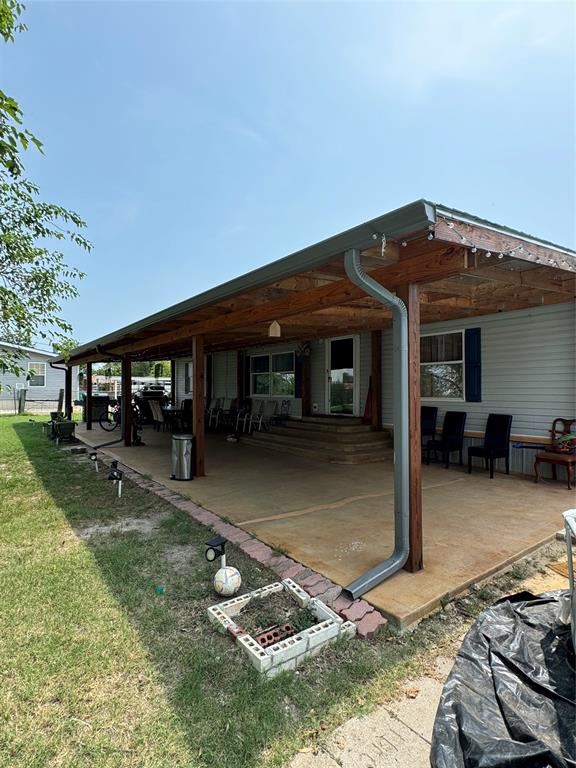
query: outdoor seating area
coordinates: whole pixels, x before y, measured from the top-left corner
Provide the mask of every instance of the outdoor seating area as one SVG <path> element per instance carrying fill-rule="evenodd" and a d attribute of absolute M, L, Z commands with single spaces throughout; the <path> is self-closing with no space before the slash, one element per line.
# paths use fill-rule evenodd
<path fill-rule="evenodd" d="M 102 452 L 177 491 L 322 574 L 342 586 L 387 555 L 393 549 L 393 463 L 362 464 L 345 468 L 317 460 L 278 453 L 243 443 L 229 443 L 221 432 L 206 435 L 207 475 L 199 481 L 186 482 L 170 481 L 170 434 L 144 428 L 145 448 L 134 450 L 117 444 Z M 442 465 L 423 466 L 423 504 L 425 569 L 413 575 L 403 570 L 363 596 L 400 626 L 407 626 L 439 606 L 445 595 L 454 594 L 487 577 L 553 537 L 562 524 L 561 514 L 571 502 L 565 486 L 549 479 L 536 486 L 531 478 L 497 473 L 492 481 L 485 473 L 467 474 L 466 468 L 454 467 L 448 474 Z M 89 434 L 79 425 L 81 439 L 92 446 L 106 441 L 107 436 L 99 431 Z"/>

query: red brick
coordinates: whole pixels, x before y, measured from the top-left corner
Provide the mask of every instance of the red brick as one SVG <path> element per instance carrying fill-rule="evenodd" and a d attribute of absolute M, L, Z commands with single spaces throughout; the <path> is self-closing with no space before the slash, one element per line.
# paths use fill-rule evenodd
<path fill-rule="evenodd" d="M 252 538 L 250 534 L 232 525 L 220 520 L 219 522 L 213 524 L 213 529 L 233 543 L 240 543 L 248 540 Z"/>
<path fill-rule="evenodd" d="M 312 573 L 312 574 L 303 580 L 299 582 L 301 586 L 305 589 L 307 589 L 321 580 L 324 580 L 324 577 L 320 574 L 316 573 Z"/>
<path fill-rule="evenodd" d="M 341 611 L 342 616 L 351 621 L 357 622 L 361 619 L 368 613 L 374 611 L 373 607 L 363 600 L 360 599 L 353 602 L 350 607 Z"/>
<path fill-rule="evenodd" d="M 263 564 L 267 563 L 274 554 L 273 550 L 265 544 L 255 539 L 243 542 L 239 545 L 241 549 L 254 559 Z"/>
<path fill-rule="evenodd" d="M 240 549 L 241 549 L 248 554 L 251 554 L 252 552 L 257 550 L 264 546 L 261 542 L 256 539 L 252 538 L 252 539 L 245 541 L 240 544 Z"/>
<path fill-rule="evenodd" d="M 323 593 L 333 585 L 328 579 L 322 579 L 316 582 L 311 586 L 307 586 L 306 590 L 311 597 L 316 597 Z"/>
<path fill-rule="evenodd" d="M 299 563 L 295 563 L 282 572 L 282 578 L 285 579 L 289 578 L 294 579 L 298 574 L 304 570 L 304 566 Z"/>
<path fill-rule="evenodd" d="M 331 606 L 340 594 L 342 589 L 339 585 L 330 584 L 332 585 L 325 592 L 316 596 L 324 603 L 329 606 Z"/>
<path fill-rule="evenodd" d="M 268 563 L 269 566 L 279 574 L 283 573 L 293 562 L 292 560 L 282 555 L 276 555 L 272 557 Z"/>
<path fill-rule="evenodd" d="M 216 515 L 206 510 L 199 508 L 198 511 L 191 512 L 192 517 L 199 522 L 210 527 L 217 523 L 218 523 L 219 519 Z"/>
<path fill-rule="evenodd" d="M 335 612 L 340 613 L 351 606 L 353 601 L 341 594 L 329 605 Z"/>
<path fill-rule="evenodd" d="M 230 526 L 232 530 L 228 532 L 228 539 L 232 542 L 238 544 L 249 540 L 253 537 L 247 532 L 234 526 Z"/>
<path fill-rule="evenodd" d="M 387 620 L 377 611 L 373 610 L 366 614 L 357 624 L 357 630 L 358 636 L 364 639 L 368 639 L 375 635 L 378 631 L 388 623 Z"/>

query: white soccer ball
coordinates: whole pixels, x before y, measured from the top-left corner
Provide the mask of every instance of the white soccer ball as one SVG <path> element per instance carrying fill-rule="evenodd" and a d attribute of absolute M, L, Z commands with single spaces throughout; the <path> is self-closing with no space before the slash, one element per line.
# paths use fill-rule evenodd
<path fill-rule="evenodd" d="M 224 596 L 230 596 L 236 593 L 239 589 L 242 582 L 240 573 L 236 568 L 227 566 L 228 567 L 220 568 L 215 574 L 213 582 L 215 591 Z"/>

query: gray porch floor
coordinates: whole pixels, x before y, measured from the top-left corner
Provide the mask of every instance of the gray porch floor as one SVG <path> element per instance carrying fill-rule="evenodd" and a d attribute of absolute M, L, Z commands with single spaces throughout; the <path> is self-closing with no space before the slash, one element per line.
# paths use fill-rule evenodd
<path fill-rule="evenodd" d="M 183 483 L 170 480 L 170 435 L 145 429 L 143 447 L 110 446 L 106 452 L 137 471 L 146 474 L 250 532 L 273 547 L 285 549 L 291 557 L 320 572 L 343 586 L 390 554 L 393 541 L 393 477 L 391 464 L 381 463 L 352 466 L 334 465 L 236 443 L 227 443 L 223 435 L 207 435 L 206 477 Z M 535 485 L 531 478 L 499 474 L 491 481 L 486 473 L 477 469 L 470 477 L 461 468 L 423 467 L 423 502 L 424 570 L 413 575 L 402 571 L 368 593 L 364 597 L 403 627 L 434 610 L 447 593 L 454 594 L 485 578 L 549 540 L 561 526 L 561 512 L 575 505 L 574 493 L 567 490 L 564 480 Z M 96 446 L 114 438 L 97 427 L 89 434 L 81 425 L 77 435 Z"/>

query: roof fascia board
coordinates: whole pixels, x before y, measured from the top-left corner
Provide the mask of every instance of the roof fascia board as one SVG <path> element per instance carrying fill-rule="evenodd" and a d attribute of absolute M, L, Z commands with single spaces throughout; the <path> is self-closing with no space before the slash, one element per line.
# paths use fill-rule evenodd
<path fill-rule="evenodd" d="M 48 357 L 56 359 L 58 357 L 58 353 L 52 353 L 47 351 L 41 350 L 35 348 L 31 348 L 10 343 L 6 342 L 0 342 L 0 348 L 5 348 L 27 353 L 31 353 Z"/>
<path fill-rule="evenodd" d="M 419 200 L 345 231 L 222 284 L 107 335 L 80 346 L 70 352 L 70 357 L 77 358 L 94 350 L 96 346 L 104 346 L 161 321 L 172 319 L 180 315 L 233 297 L 238 294 L 259 288 L 309 269 L 317 268 L 351 248 L 363 249 L 374 245 L 374 241 L 384 234 L 388 240 L 398 239 L 425 229 L 435 222 L 434 206 L 427 201 Z"/>
<path fill-rule="evenodd" d="M 573 257 L 576 256 L 576 252 L 565 247 L 548 241 L 537 238 L 522 232 L 463 212 L 443 206 L 437 205 L 435 207 L 436 215 L 456 220 L 474 226 L 478 226 L 500 234 L 509 235 L 535 245 L 551 248 L 566 255 Z"/>

